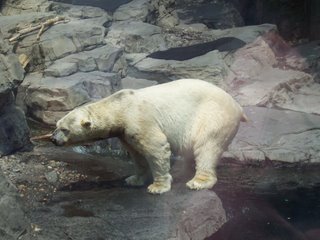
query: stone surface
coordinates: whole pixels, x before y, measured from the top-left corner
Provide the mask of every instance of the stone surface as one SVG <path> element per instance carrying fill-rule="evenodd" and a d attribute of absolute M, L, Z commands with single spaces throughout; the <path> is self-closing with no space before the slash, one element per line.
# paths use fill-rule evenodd
<path fill-rule="evenodd" d="M 191 176 L 184 175 L 179 162 L 175 163 L 172 172 L 174 180 L 171 192 L 161 195 L 152 195 L 147 192 L 146 187 L 138 188 L 126 187 L 122 179 L 132 173 L 133 167 L 131 163 L 123 159 L 116 159 L 104 156 L 76 153 L 70 148 L 63 148 L 59 151 L 50 147 L 37 147 L 34 151 L 45 159 L 55 159 L 56 161 L 67 162 L 69 166 L 76 167 L 77 171 L 88 176 L 86 180 L 78 182 L 70 182 L 57 190 L 48 204 L 40 206 L 46 213 L 35 211 L 29 211 L 30 219 L 42 230 L 35 235 L 35 240 L 53 240 L 64 239 L 66 235 L 74 239 L 155 239 L 203 239 L 211 235 L 219 229 L 226 221 L 225 211 L 219 198 L 213 191 L 206 190 L 200 191 L 191 191 L 185 186 L 186 179 Z"/>
<path fill-rule="evenodd" d="M 30 145 L 29 138 L 29 129 L 27 125 L 24 113 L 14 105 L 14 92 L 22 81 L 23 81 L 25 72 L 20 63 L 17 56 L 11 53 L 11 48 L 9 47 L 5 50 L 8 54 L 3 55 L 0 50 L 0 156 L 6 155 L 18 150 L 25 148 Z M 5 42 L 1 35 L 0 36 L 1 41 Z"/>
<path fill-rule="evenodd" d="M 228 152 L 224 153 L 224 157 L 246 162 L 259 161 L 278 161 L 290 163 L 319 163 L 320 155 L 320 148 L 318 143 L 320 140 L 320 116 L 316 115 L 291 111 L 278 110 L 259 107 L 246 107 L 245 111 L 250 121 L 247 123 L 241 123 L 239 131 L 229 148 Z"/>
<path fill-rule="evenodd" d="M 254 78 L 250 79 L 251 82 L 241 86 L 237 86 L 236 94 L 235 98 L 244 106 L 256 105 L 265 106 L 269 101 L 270 103 L 280 101 L 279 106 L 281 106 L 281 102 L 285 103 L 287 101 L 280 99 L 287 99 L 288 94 L 290 94 L 290 85 L 292 88 L 295 84 L 298 85 L 303 85 L 311 79 L 310 75 L 303 72 L 290 70 L 283 70 L 276 68 L 270 68 L 263 71 L 258 75 Z M 285 89 L 289 86 L 289 90 Z M 276 106 L 278 104 L 273 104 Z"/>
<path fill-rule="evenodd" d="M 170 79 L 189 78 L 195 78 L 202 79 L 209 82 L 213 83 L 219 86 L 224 87 L 224 79 L 228 72 L 228 67 L 225 62 L 223 58 L 226 54 L 215 50 L 204 55 L 187 60 L 183 61 L 165 60 L 156 59 L 148 58 L 138 61 L 132 61 L 132 63 L 128 70 L 128 75 L 139 78 L 144 78 L 158 81 L 159 82 L 164 82 Z"/>
<path fill-rule="evenodd" d="M 218 29 L 223 29 L 241 26 L 245 23 L 244 22 L 240 14 L 234 6 L 230 3 L 226 3 L 226 1 L 177 1 L 177 6 L 176 6 L 178 14 L 180 19 L 188 23 L 202 23 L 206 24 L 209 28 Z"/>
<path fill-rule="evenodd" d="M 34 12 L 42 12 L 47 11 L 50 7 L 51 3 L 47 0 L 5 0 L 5 3 L 2 9 L 2 13 L 5 15 L 18 15 L 23 12 L 23 13 Z"/>
<path fill-rule="evenodd" d="M 230 65 L 230 70 L 231 70 L 229 78 L 239 79 L 241 81 L 250 81 L 250 79 L 254 78 L 260 75 L 260 73 L 266 69 L 272 69 L 274 65 L 278 62 L 275 54 L 272 50 L 268 43 L 262 38 L 264 37 L 259 37 L 259 38 L 235 52 L 233 59 Z"/>
<path fill-rule="evenodd" d="M 31 239 L 29 238 L 30 228 L 30 222 L 26 217 L 23 210 L 22 202 L 17 193 L 17 191 L 13 185 L 6 179 L 1 170 L 0 171 L 0 238 L 4 240 L 14 240 L 18 239 L 25 240 Z"/>
<path fill-rule="evenodd" d="M 120 48 L 116 48 L 109 45 L 99 47 L 89 51 L 84 51 L 76 54 L 72 54 L 65 57 L 56 61 L 50 66 L 44 70 L 45 76 L 49 76 L 58 77 L 68 76 L 77 72 L 84 72 L 99 71 L 108 72 L 112 71 L 113 67 L 115 63 L 118 59 L 122 52 Z"/>
<path fill-rule="evenodd" d="M 136 20 L 146 21 L 148 16 L 152 10 L 151 5 L 149 0 L 134 0 L 126 4 L 122 5 L 114 12 L 113 17 L 115 21 Z"/>
<path fill-rule="evenodd" d="M 106 37 L 106 42 L 118 47 L 124 47 L 125 51 L 131 53 L 138 53 L 145 52 L 150 53 L 158 50 L 165 49 L 166 42 L 161 34 L 161 28 L 150 24 L 138 21 L 127 21 L 125 22 L 117 22 L 113 23 Z"/>
<path fill-rule="evenodd" d="M 17 107 L 12 103 L 7 106 L 1 109 L 0 116 L 0 157 L 14 152 L 18 150 L 24 149 L 30 145 L 29 136 L 29 128 L 27 124 L 25 116 L 23 111 Z"/>
<path fill-rule="evenodd" d="M 157 83 L 157 81 L 148 80 L 144 79 L 139 79 L 131 77 L 127 77 L 122 79 L 121 80 L 121 85 L 123 89 L 138 89 L 147 87 L 156 85 Z"/>
<path fill-rule="evenodd" d="M 38 235 L 38 239 L 44 240 L 48 239 L 53 240 L 63 238 L 66 234 L 70 237 L 76 239 L 95 239 L 103 237 L 107 239 L 171 239 L 193 239 L 200 240 L 213 234 L 226 220 L 225 213 L 221 202 L 215 193 L 208 191 L 201 191 L 197 192 L 187 190 L 175 189 L 167 194 L 159 196 L 153 196 L 140 189 L 119 189 L 116 191 L 99 191 L 95 193 L 91 193 L 91 199 L 80 193 L 78 197 L 82 199 L 81 203 L 74 209 L 80 211 L 90 208 L 91 217 L 85 217 L 73 216 L 76 212 L 71 212 L 69 218 L 57 213 L 65 208 L 64 214 L 68 214 L 68 207 L 73 208 L 73 203 L 67 200 L 74 194 L 61 194 L 66 200 L 61 202 L 57 199 L 54 201 L 59 201 L 60 206 L 52 206 L 46 218 L 37 218 L 42 221 L 38 223 L 43 230 Z M 64 225 L 65 233 L 58 230 Z M 79 225 L 83 231 L 78 230 Z M 89 220 L 91 224 L 86 224 Z M 73 222 L 77 222 L 76 226 Z"/>
<path fill-rule="evenodd" d="M 69 76 L 56 78 L 52 77 L 43 77 L 38 74 L 29 75 L 25 80 L 19 91 L 16 102 L 32 116 L 39 120 L 51 125 L 56 123 L 56 121 L 68 112 L 76 107 L 93 100 L 99 99 L 108 96 L 120 88 L 120 77 L 114 73 L 107 73 L 94 71 L 89 73 L 77 73 Z"/>
<path fill-rule="evenodd" d="M 35 45 L 36 39 L 36 34 L 29 35 L 19 41 L 16 47 L 16 51 L 19 55 L 23 53 L 28 56 L 32 56 L 31 63 L 35 68 L 39 65 L 45 69 L 45 65 L 49 65 L 56 60 L 71 54 L 80 52 L 85 50 L 89 50 L 105 44 L 104 40 L 105 30 L 99 19 L 95 22 L 90 20 L 87 21 L 82 19 L 78 20 L 76 19 L 64 24 L 58 24 L 50 28 L 42 34 L 39 43 Z"/>
<path fill-rule="evenodd" d="M 320 41 L 318 40 L 319 41 L 314 41 L 307 43 L 299 45 L 291 49 L 285 57 L 284 59 L 284 63 L 285 67 L 291 68 L 296 70 L 305 71 L 306 71 L 313 75 L 316 82 L 320 83 L 320 76 L 319 72 L 320 68 L 320 46 L 319 48 Z"/>
<path fill-rule="evenodd" d="M 287 109 L 295 111 L 310 113 L 320 115 L 320 84 L 313 81 L 312 77 L 307 75 L 303 77 L 295 76 L 298 78 L 293 78 L 289 81 L 281 83 L 277 87 L 273 89 L 261 105 L 263 106 L 272 107 L 279 109 Z"/>
<path fill-rule="evenodd" d="M 60 2 L 77 5 L 93 6 L 96 7 L 103 9 L 109 12 L 114 12 L 118 7 L 131 1 L 133 0 L 105 0 L 101 1 L 97 0 L 96 1 L 88 0 L 55 0 L 55 2 Z"/>
<path fill-rule="evenodd" d="M 24 78 L 24 70 L 19 62 L 18 57 L 14 54 L 8 54 L 6 55 L 0 54 L 0 94 L 5 93 L 16 88 L 23 80 Z"/>

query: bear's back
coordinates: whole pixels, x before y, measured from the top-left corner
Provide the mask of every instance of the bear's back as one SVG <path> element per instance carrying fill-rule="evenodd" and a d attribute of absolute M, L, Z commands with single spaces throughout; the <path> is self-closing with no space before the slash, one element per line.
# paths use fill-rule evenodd
<path fill-rule="evenodd" d="M 189 137 L 186 136 L 192 128 L 195 119 L 198 115 L 199 111 L 211 113 L 208 115 L 212 116 L 212 113 L 219 112 L 221 117 L 229 115 L 237 115 L 241 112 L 241 108 L 233 99 L 230 95 L 223 90 L 205 81 L 193 79 L 181 79 L 169 83 L 161 84 L 143 89 L 135 90 L 134 99 L 135 103 L 139 104 L 143 110 L 142 114 L 149 117 L 152 116 L 158 123 L 161 128 L 168 138 L 168 139 L 172 147 L 181 148 L 181 143 L 185 142 Z"/>

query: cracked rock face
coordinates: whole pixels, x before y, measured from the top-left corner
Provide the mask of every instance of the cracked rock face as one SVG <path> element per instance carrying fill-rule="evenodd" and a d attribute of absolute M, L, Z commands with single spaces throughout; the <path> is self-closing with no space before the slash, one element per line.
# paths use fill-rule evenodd
<path fill-rule="evenodd" d="M 17 55 L 12 53 L 10 48 L 5 41 L 1 32 L 0 33 L 0 42 L 6 43 L 0 47 L 0 157 L 29 146 L 30 142 L 29 139 L 29 129 L 27 125 L 25 116 L 21 109 L 17 108 L 14 103 L 15 99 L 13 92 L 17 89 L 18 85 L 24 80 L 24 70 L 19 62 Z"/>

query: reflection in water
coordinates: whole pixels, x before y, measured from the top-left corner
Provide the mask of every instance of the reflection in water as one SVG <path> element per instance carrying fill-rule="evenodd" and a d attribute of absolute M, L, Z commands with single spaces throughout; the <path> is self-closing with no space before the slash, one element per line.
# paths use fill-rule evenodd
<path fill-rule="evenodd" d="M 282 168 L 254 168 L 242 167 L 239 169 L 224 167 L 219 172 L 223 175 L 222 180 L 214 189 L 221 199 L 228 216 L 228 222 L 216 233 L 207 239 L 214 240 L 316 240 L 320 240 L 320 204 L 319 200 L 320 194 L 319 178 L 317 176 L 318 169 Z M 230 174 L 232 171 L 236 171 L 238 176 Z M 242 181 L 233 182 L 242 177 Z"/>

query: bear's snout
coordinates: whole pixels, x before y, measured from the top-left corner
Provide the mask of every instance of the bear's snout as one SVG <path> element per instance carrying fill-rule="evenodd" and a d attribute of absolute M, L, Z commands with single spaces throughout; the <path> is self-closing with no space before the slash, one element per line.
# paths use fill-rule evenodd
<path fill-rule="evenodd" d="M 53 143 L 57 146 L 62 146 L 66 144 L 68 140 L 68 135 L 69 131 L 65 129 L 56 129 L 53 133 L 51 137 L 51 139 L 52 143 Z"/>

